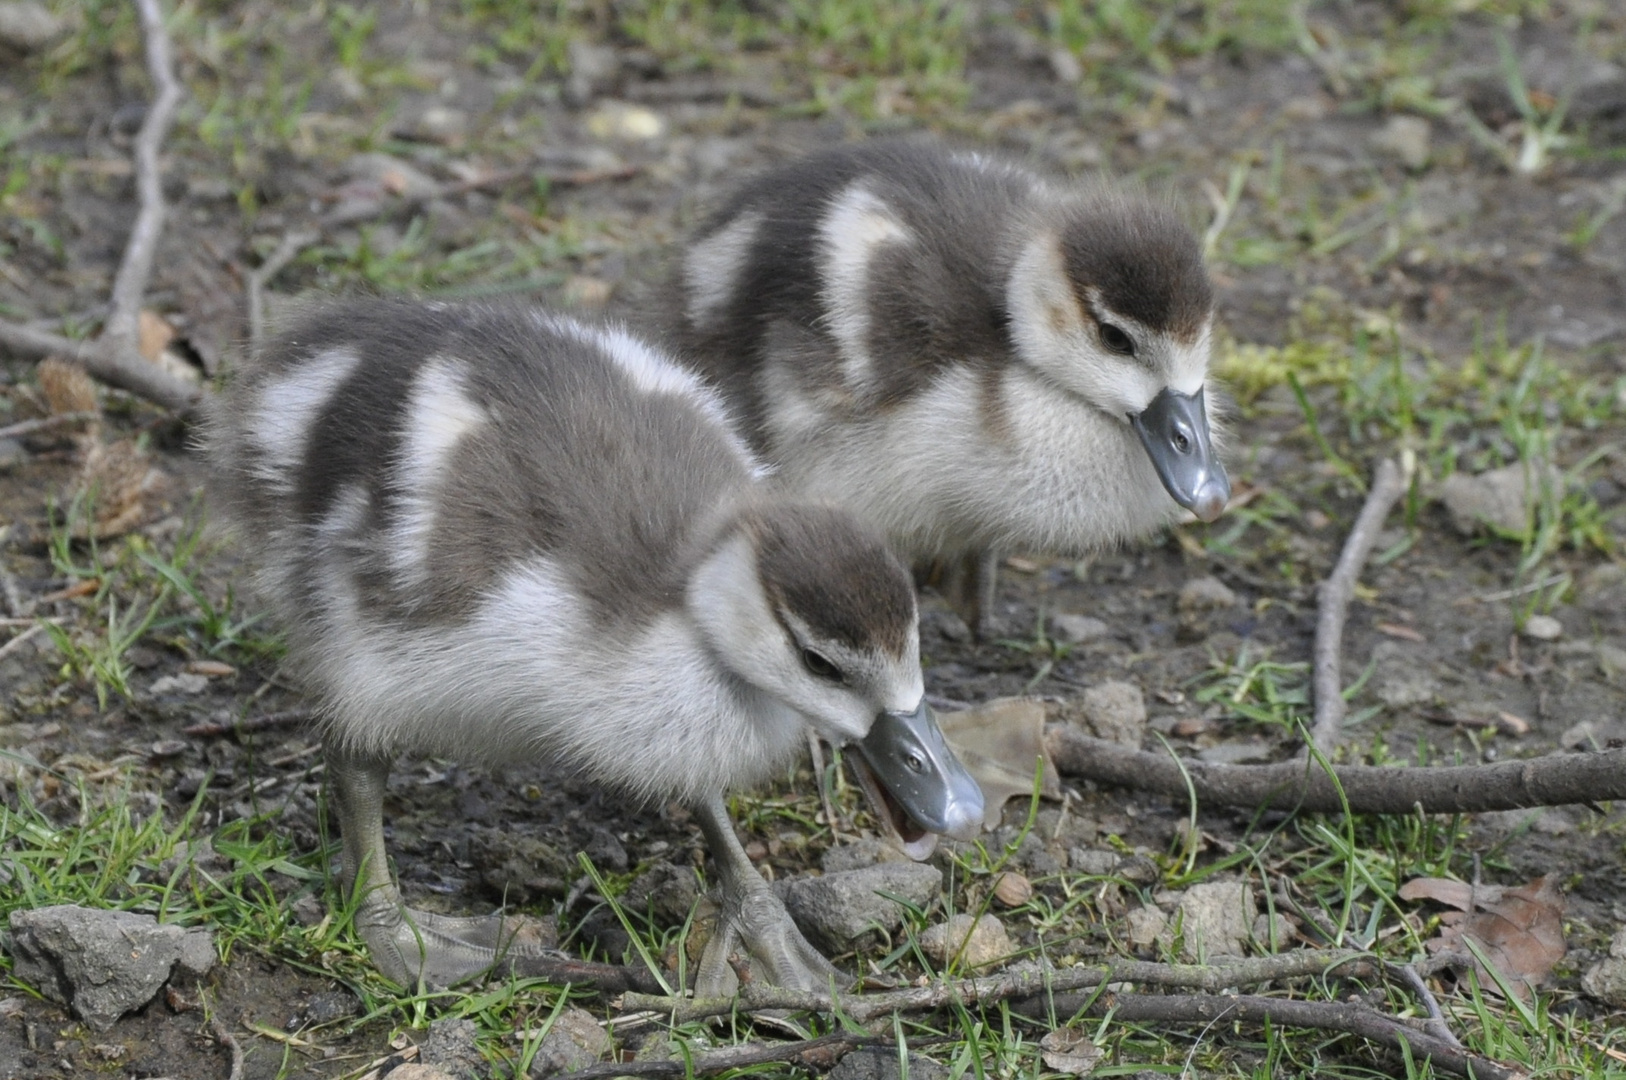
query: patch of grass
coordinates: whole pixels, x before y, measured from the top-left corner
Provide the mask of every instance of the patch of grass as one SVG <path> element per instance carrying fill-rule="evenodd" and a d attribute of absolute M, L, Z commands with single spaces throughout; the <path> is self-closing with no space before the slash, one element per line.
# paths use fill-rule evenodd
<path fill-rule="evenodd" d="M 112 695 L 131 699 L 129 650 L 144 640 L 156 641 L 184 655 L 212 657 L 230 661 L 256 660 L 281 654 L 281 640 L 260 629 L 260 615 L 241 613 L 231 586 L 219 597 L 212 596 L 197 577 L 202 545 L 202 521 L 197 517 L 171 541 L 159 545 L 136 533 L 107 546 L 94 540 L 94 496 L 80 495 L 53 521 L 47 546 L 55 573 L 69 581 L 95 586 L 85 598 L 87 618 L 46 622 L 47 629 L 63 657 L 63 677 L 82 679 L 92 686 L 103 709 Z M 72 539 L 76 532 L 92 537 L 84 543 Z"/>

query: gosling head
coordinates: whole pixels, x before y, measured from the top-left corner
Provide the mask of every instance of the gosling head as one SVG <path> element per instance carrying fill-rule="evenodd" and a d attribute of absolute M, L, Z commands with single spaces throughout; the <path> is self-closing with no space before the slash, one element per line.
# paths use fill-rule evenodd
<path fill-rule="evenodd" d="M 979 832 L 984 800 L 977 784 L 950 750 L 924 697 L 915 596 L 910 576 L 880 538 L 844 512 L 822 505 L 786 502 L 757 507 L 739 516 L 692 576 L 688 590 L 688 608 L 713 652 L 734 674 L 801 714 L 819 734 L 837 745 L 854 744 L 851 755 L 878 817 L 896 833 L 906 852 L 920 859 L 931 852 L 937 833 L 968 840 Z"/>
<path fill-rule="evenodd" d="M 1216 519 L 1229 499 L 1230 483 L 1213 447 L 1204 396 L 1214 301 L 1197 238 L 1170 207 L 1140 196 L 1101 189 L 1051 209 L 1021 249 L 1007 285 L 1012 334 L 1018 357 L 1052 385 L 1123 423 L 1138 438 L 1171 498 L 1206 522 Z"/>

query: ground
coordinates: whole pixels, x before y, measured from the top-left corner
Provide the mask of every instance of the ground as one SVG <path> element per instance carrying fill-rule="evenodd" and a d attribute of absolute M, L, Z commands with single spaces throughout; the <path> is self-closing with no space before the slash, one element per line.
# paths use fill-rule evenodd
<path fill-rule="evenodd" d="M 1344 760 L 1487 762 L 1626 738 L 1626 574 L 1617 560 L 1626 498 L 1626 11 L 1604 0 L 1354 0 L 1286 6 L 1260 0 L 692 3 L 472 0 L 388 4 L 186 0 L 169 19 L 186 100 L 165 156 L 171 211 L 146 305 L 177 333 L 170 353 L 219 376 L 244 351 L 247 275 L 290 233 L 347 204 L 367 214 L 360 226 L 331 228 L 272 282 L 268 307 L 309 290 L 524 296 L 643 321 L 672 244 L 722 190 L 755 168 L 833 141 L 920 130 L 1013 154 L 1057 175 L 1109 173 L 1172 192 L 1204 235 L 1220 301 L 1215 367 L 1231 393 L 1226 452 L 1241 500 L 1214 525 L 1183 524 L 1136 547 L 1076 561 L 1019 553 L 1003 569 L 995 642 L 973 645 L 948 604 L 925 594 L 922 642 L 928 689 L 942 708 L 1028 693 L 1073 716 L 1085 687 L 1130 682 L 1149 706 L 1149 740 L 1220 762 L 1288 756 L 1306 705 L 1316 583 L 1329 572 L 1378 459 L 1409 451 L 1419 479 L 1378 545 L 1345 634 L 1344 678 L 1353 691 Z M 407 996 L 370 973 L 344 920 L 329 919 L 319 751 L 297 723 L 214 737 L 183 728 L 300 710 L 230 545 L 210 529 L 186 428 L 146 404 L 103 390 L 104 427 L 0 441 L 8 636 L 50 626 L 0 655 L 0 911 L 71 901 L 136 908 L 215 928 L 224 966 L 99 1035 L 15 982 L 0 1006 L 0 1076 L 224 1076 L 227 1059 L 204 1017 L 224 1019 L 248 1049 L 247 1077 L 355 1075 L 440 1016 L 473 1017 L 497 1075 L 509 1075 L 559 998 L 550 987 L 514 985 L 479 995 Z M 1505 1059 L 1602 1077 L 1621 1012 L 1580 992 L 1580 977 L 1626 920 L 1625 817 L 1603 805 L 1452 819 L 1263 820 L 1182 803 L 1079 783 L 1070 796 L 953 858 L 956 906 L 981 904 L 997 867 L 1019 866 L 1038 887 L 1031 902 L 997 912 L 1024 947 L 1057 960 L 1122 953 L 1126 912 L 1202 880 L 1294 881 L 1362 946 L 1420 959 L 1438 911 L 1394 899 L 1400 882 L 1422 874 L 1515 885 L 1546 874 L 1565 891 L 1568 952 L 1529 1010 L 1459 987 L 1446 1003 L 1472 1047 Z M 133 11 L 115 0 L 54 1 L 60 33 L 39 47 L 0 53 L 0 316 L 78 335 L 97 328 L 135 204 L 127 153 L 149 93 Z M 557 920 L 564 942 L 621 958 L 629 938 L 605 904 L 652 867 L 702 865 L 698 833 L 668 807 L 634 811 L 589 786 L 529 765 L 494 773 L 404 761 L 392 779 L 391 854 L 414 903 L 465 912 L 506 900 Z M 1107 1027 L 1096 1035 L 1117 1066 L 1233 1076 L 1400 1068 L 1352 1039 Z M 806 767 L 775 790 L 738 799 L 735 816 L 765 869 L 780 877 L 814 867 L 832 843 Z M 1498 528 L 1457 520 L 1439 498 L 1449 480 L 1515 464 L 1513 515 Z M 992 1012 L 983 1066 L 1002 1077 L 1040 1069 L 1034 1042 Z M 47 400 L 30 359 L 10 357 L 0 392 L 0 424 L 39 415 Z M 914 977 L 919 955 L 877 948 L 839 962 Z M 1069 645 L 1054 616 L 1100 618 L 1106 632 Z M 664 953 L 682 919 L 636 930 Z M 82 539 L 124 509 L 118 537 Z M 966 1068 L 965 1041 L 936 1056 Z M 842 790 L 851 830 L 867 821 Z"/>

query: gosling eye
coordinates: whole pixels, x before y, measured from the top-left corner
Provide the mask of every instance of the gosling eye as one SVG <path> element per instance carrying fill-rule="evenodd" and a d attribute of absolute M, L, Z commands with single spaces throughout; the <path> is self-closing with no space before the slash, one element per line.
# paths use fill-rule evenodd
<path fill-rule="evenodd" d="M 1135 352 L 1135 346 L 1133 340 L 1124 330 L 1113 324 L 1103 322 L 1099 324 L 1099 331 L 1103 344 L 1111 351 L 1122 355 L 1133 356 Z"/>
<path fill-rule="evenodd" d="M 801 652 L 801 658 L 805 668 L 816 677 L 834 682 L 839 682 L 843 681 L 842 673 L 833 662 L 819 652 L 810 648 L 804 648 Z"/>

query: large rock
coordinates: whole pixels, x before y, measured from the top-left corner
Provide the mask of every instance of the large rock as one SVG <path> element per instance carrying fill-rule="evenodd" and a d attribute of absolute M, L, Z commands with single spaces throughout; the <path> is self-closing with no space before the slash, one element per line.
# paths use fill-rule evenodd
<path fill-rule="evenodd" d="M 904 905 L 888 897 L 893 895 L 919 907 L 927 907 L 942 891 L 942 873 L 932 865 L 912 863 L 886 863 L 844 872 L 777 883 L 775 888 L 798 926 L 814 945 L 831 954 L 848 950 L 876 928 L 891 934 L 901 927 L 905 913 Z"/>
<path fill-rule="evenodd" d="M 38 988 L 48 998 L 69 1005 L 93 1030 L 106 1031 L 124 1014 L 139 1008 L 152 999 L 178 964 L 195 974 L 205 973 L 214 962 L 214 947 L 206 930 L 187 930 L 172 924 L 160 924 L 150 915 L 63 905 L 13 912 L 10 919 L 15 977 Z"/>

